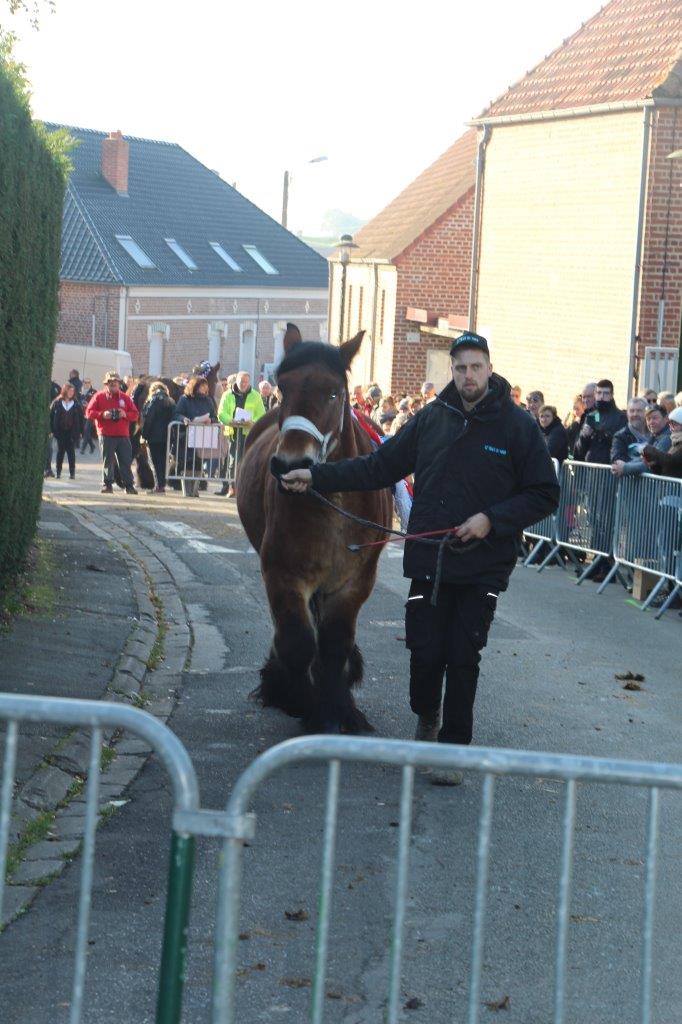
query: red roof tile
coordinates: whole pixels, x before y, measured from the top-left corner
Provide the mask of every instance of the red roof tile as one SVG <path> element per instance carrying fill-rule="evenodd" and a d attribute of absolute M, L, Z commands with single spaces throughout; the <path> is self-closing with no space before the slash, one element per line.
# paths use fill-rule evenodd
<path fill-rule="evenodd" d="M 356 234 L 354 240 L 359 247 L 354 253 L 354 257 L 370 257 L 391 259 L 398 255 L 456 203 L 475 183 L 476 143 L 476 129 L 470 129 L 375 217 Z"/>
<path fill-rule="evenodd" d="M 654 95 L 682 97 L 682 0 L 612 0 L 572 36 L 482 113 L 479 119 L 626 101 L 644 100 Z"/>

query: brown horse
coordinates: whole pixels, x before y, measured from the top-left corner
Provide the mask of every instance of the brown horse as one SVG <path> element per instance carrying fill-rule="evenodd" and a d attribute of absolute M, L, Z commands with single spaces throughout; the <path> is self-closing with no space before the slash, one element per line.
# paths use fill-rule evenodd
<path fill-rule="evenodd" d="M 276 707 L 302 720 L 309 731 L 358 733 L 372 730 L 366 718 L 356 706 L 350 689 L 362 680 L 363 660 L 355 641 L 356 619 L 374 584 L 380 547 L 373 547 L 351 554 L 347 545 L 382 539 L 380 532 L 349 521 L 310 495 L 294 495 L 281 489 L 276 478 L 290 469 L 370 453 L 370 440 L 351 415 L 347 385 L 347 371 L 362 342 L 363 332 L 339 347 L 317 342 L 302 342 L 299 329 L 289 323 L 284 340 L 285 356 L 276 373 L 283 403 L 255 425 L 247 441 L 237 480 L 237 507 L 248 538 L 258 552 L 275 630 L 271 650 L 261 673 L 261 683 L 255 693 L 263 705 Z M 335 503 L 348 512 L 386 527 L 390 524 L 391 494 L 386 490 L 331 495 Z"/>

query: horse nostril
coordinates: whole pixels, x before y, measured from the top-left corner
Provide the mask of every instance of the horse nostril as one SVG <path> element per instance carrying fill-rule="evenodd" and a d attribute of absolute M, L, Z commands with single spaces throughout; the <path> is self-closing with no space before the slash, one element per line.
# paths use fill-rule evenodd
<path fill-rule="evenodd" d="M 314 460 L 309 457 L 301 457 L 288 460 L 278 455 L 273 455 L 270 462 L 270 469 L 272 474 L 277 478 L 286 473 L 294 469 L 309 468 L 314 464 Z"/>

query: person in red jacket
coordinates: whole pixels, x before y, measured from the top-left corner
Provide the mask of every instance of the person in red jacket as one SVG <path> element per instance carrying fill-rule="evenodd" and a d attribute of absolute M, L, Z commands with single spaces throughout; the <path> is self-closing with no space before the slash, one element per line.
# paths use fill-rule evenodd
<path fill-rule="evenodd" d="M 129 435 L 129 423 L 138 419 L 139 412 L 132 400 L 121 388 L 121 378 L 115 371 L 109 371 L 104 378 L 104 389 L 97 392 L 91 399 L 86 408 L 86 417 L 95 422 L 100 439 L 103 463 L 103 478 L 102 493 L 112 493 L 114 478 L 114 466 L 117 461 L 122 480 L 127 494 L 137 494 L 132 475 L 132 450 Z"/>

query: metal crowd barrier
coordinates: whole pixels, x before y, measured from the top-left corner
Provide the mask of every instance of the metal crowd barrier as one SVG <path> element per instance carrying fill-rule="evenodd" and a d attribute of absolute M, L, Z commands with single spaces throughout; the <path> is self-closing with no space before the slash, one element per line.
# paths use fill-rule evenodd
<path fill-rule="evenodd" d="M 566 990 L 568 938 L 577 782 L 616 783 L 649 788 L 641 959 L 640 1023 L 651 1024 L 652 962 L 658 843 L 659 791 L 663 788 L 682 790 L 682 765 L 633 762 L 556 754 L 347 737 L 315 736 L 286 741 L 260 755 L 238 779 L 226 809 L 232 835 L 225 840 L 220 876 L 214 957 L 212 1024 L 235 1024 L 235 995 L 243 844 L 253 836 L 253 821 L 247 813 L 256 790 L 274 771 L 297 762 L 328 761 L 329 765 L 310 1013 L 311 1024 L 322 1024 L 323 1019 L 341 762 L 362 762 L 402 767 L 399 831 L 397 838 L 397 873 L 393 914 L 386 1021 L 395 1024 L 401 1019 L 401 973 L 403 938 L 408 892 L 414 773 L 417 767 L 457 768 L 484 774 L 477 841 L 477 869 L 471 943 L 471 965 L 467 1024 L 477 1024 L 479 1019 L 494 792 L 497 776 L 520 775 L 565 781 L 560 875 L 557 890 L 557 915 L 554 975 L 554 1024 L 565 1024 L 567 1008 Z"/>
<path fill-rule="evenodd" d="M 524 532 L 525 537 L 536 542 L 523 564 L 531 566 L 543 545 L 549 546 L 549 552 L 538 567 L 539 572 L 553 560 L 562 564 L 558 553 L 564 549 L 571 558 L 576 550 L 595 555 L 578 577 L 578 585 L 605 559 L 612 559 L 613 563 L 597 592 L 601 593 L 616 575 L 624 583 L 621 569 L 642 570 L 660 578 L 640 609 L 646 611 L 668 580 L 671 585 L 670 591 L 655 618 L 660 618 L 682 590 L 682 480 L 649 474 L 616 478 L 608 466 L 565 461 L 560 472 L 561 497 L 557 512 Z"/>
<path fill-rule="evenodd" d="M 2 911 L 20 722 L 52 723 L 91 730 L 90 755 L 85 794 L 86 809 L 81 860 L 81 874 L 72 991 L 69 1016 L 69 1024 L 78 1024 L 82 1019 L 95 851 L 95 835 L 99 812 L 99 789 L 103 731 L 125 730 L 144 740 L 155 751 L 166 770 L 172 786 L 174 813 L 161 970 L 157 1017 L 159 1024 L 177 1024 L 180 1015 L 194 855 L 194 834 L 182 821 L 183 814 L 195 828 L 200 796 L 196 774 L 186 749 L 172 731 L 146 712 L 124 705 L 97 701 L 19 696 L 0 693 L 0 719 L 7 722 L 0 802 L 0 916 Z"/>
<path fill-rule="evenodd" d="M 144 739 L 158 754 L 172 782 L 174 809 L 167 903 L 156 1024 L 178 1024 L 180 1018 L 195 836 L 218 836 L 224 841 L 219 870 L 211 1024 L 234 1024 L 243 846 L 254 837 L 254 817 L 248 810 L 258 787 L 278 769 L 297 763 L 329 762 L 310 1014 L 312 1024 L 323 1023 L 338 808 L 342 762 L 389 765 L 402 768 L 402 779 L 386 1019 L 389 1024 L 398 1024 L 401 1008 L 401 974 L 408 889 L 415 769 L 428 767 L 465 769 L 484 775 L 479 819 L 471 946 L 468 1023 L 479 1021 L 494 794 L 497 776 L 519 775 L 565 781 L 554 966 L 554 1024 L 565 1023 L 568 938 L 578 782 L 622 784 L 649 789 L 645 844 L 646 852 L 639 1003 L 641 1024 L 650 1024 L 660 789 L 682 790 L 682 766 L 509 750 L 333 736 L 314 736 L 286 741 L 260 755 L 238 778 L 224 813 L 200 809 L 196 775 L 185 748 L 169 729 L 144 712 L 125 706 L 92 701 L 0 695 L 0 718 L 8 721 L 0 805 L 0 894 L 2 898 L 20 721 L 47 722 L 92 729 L 90 760 L 86 791 L 86 813 L 70 1024 L 79 1024 L 82 1017 L 103 729 L 125 729 Z"/>
<path fill-rule="evenodd" d="M 239 462 L 242 455 L 248 426 L 235 424 L 231 427 L 232 433 L 229 437 L 224 432 L 224 427 L 222 423 L 199 424 L 185 424 L 171 421 L 168 428 L 166 454 L 166 480 L 181 481 L 187 493 L 195 493 L 200 481 L 211 479 L 229 486 L 235 486 Z"/>
<path fill-rule="evenodd" d="M 602 591 L 621 565 L 636 570 L 643 570 L 660 578 L 642 605 L 640 610 L 646 610 L 668 580 L 672 584 L 669 595 L 655 616 L 659 619 L 682 589 L 682 480 L 647 474 L 635 477 L 623 477 L 620 482 L 616 503 L 613 545 L 614 564 L 598 591 Z"/>
<path fill-rule="evenodd" d="M 549 552 L 538 567 L 539 572 L 543 570 L 547 564 L 554 561 L 563 566 L 556 543 L 556 530 L 557 514 L 553 513 L 534 524 L 524 531 L 524 537 L 529 541 L 534 542 L 530 551 L 523 564 L 527 567 L 533 565 L 537 557 L 545 546 L 549 546 Z M 557 478 L 561 477 L 558 460 L 552 458 Z"/>

